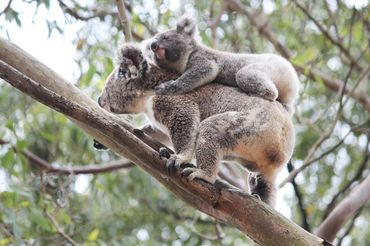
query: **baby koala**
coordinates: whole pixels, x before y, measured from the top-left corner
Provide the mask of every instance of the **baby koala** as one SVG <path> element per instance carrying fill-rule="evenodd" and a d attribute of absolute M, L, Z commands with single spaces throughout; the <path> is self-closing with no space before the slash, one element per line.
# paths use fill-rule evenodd
<path fill-rule="evenodd" d="M 189 163 L 195 156 L 196 162 L 196 167 L 187 167 L 182 170 L 184 175 L 188 175 L 188 179 L 200 178 L 213 184 L 216 180 L 221 160 L 234 160 L 257 175 L 251 180 L 250 185 L 251 193 L 257 195 L 265 202 L 273 206 L 275 193 L 275 179 L 277 174 L 292 156 L 295 137 L 291 117 L 285 108 L 277 101 L 271 102 L 258 97 L 251 97 L 236 88 L 215 83 L 209 84 L 193 90 L 185 94 L 170 96 L 156 96 L 153 90 L 166 81 L 178 79 L 178 74 L 171 72 L 167 72 L 153 65 L 147 64 L 140 50 L 131 45 L 126 45 L 119 52 L 118 65 L 107 79 L 104 89 L 98 101 L 100 106 L 111 112 L 119 114 L 145 113 L 151 124 L 151 132 L 160 131 L 168 136 L 175 152 L 168 160 L 167 165 L 179 167 L 184 163 Z M 223 82 L 227 85 L 227 77 Z M 160 141 L 155 135 L 149 134 Z"/>
<path fill-rule="evenodd" d="M 239 54 L 221 51 L 209 48 L 196 42 L 194 35 L 196 27 L 194 19 L 184 17 L 178 21 L 176 29 L 174 29 L 157 34 L 153 39 L 147 42 L 146 48 L 146 52 L 149 57 L 155 64 L 161 68 L 175 71 L 181 74 L 179 78 L 157 86 L 155 91 L 157 95 L 168 95 L 183 94 L 203 85 L 212 82 L 222 83 L 239 88 L 249 95 L 256 96 L 272 101 L 277 100 L 286 106 L 292 114 L 294 103 L 298 95 L 299 80 L 293 67 L 287 60 L 280 56 L 272 54 Z"/>

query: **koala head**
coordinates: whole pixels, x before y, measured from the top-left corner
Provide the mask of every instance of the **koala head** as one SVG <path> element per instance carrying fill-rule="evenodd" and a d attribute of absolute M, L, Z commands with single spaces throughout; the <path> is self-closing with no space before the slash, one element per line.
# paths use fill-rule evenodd
<path fill-rule="evenodd" d="M 156 65 L 162 68 L 167 69 L 174 70 L 178 72 L 182 72 L 185 68 L 189 55 L 194 49 L 196 45 L 196 41 L 194 39 L 194 35 L 196 27 L 195 22 L 192 18 L 184 17 L 178 21 L 175 29 L 169 30 L 155 35 L 153 39 L 147 43 L 147 48 L 151 50 L 150 59 L 153 60 Z"/>
<path fill-rule="evenodd" d="M 117 114 L 121 114 L 138 113 L 143 111 L 145 99 L 147 97 L 154 94 L 153 90 L 150 90 L 147 83 L 144 84 L 143 73 L 147 71 L 141 71 L 148 68 L 143 65 L 145 63 L 141 51 L 134 46 L 129 45 L 122 47 L 118 56 L 118 65 L 112 72 L 107 79 L 103 91 L 98 100 L 100 106 L 110 112 Z"/>

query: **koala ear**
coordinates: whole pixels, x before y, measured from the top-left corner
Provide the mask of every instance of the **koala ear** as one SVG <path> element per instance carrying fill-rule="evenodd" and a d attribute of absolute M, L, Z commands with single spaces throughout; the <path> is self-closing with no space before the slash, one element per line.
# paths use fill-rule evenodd
<path fill-rule="evenodd" d="M 177 21 L 177 26 L 176 28 L 177 32 L 190 36 L 194 36 L 196 26 L 195 21 L 195 20 L 189 17 L 183 16 L 185 17 L 180 18 L 178 22 Z"/>

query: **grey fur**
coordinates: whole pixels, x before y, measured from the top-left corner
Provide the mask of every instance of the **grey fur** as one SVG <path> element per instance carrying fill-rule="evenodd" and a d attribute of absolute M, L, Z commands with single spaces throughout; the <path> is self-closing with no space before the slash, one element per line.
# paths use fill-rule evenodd
<path fill-rule="evenodd" d="M 156 65 L 162 68 L 176 71 L 182 75 L 175 80 L 171 80 L 156 87 L 156 95 L 168 95 L 183 94 L 212 81 L 238 87 L 248 94 L 253 96 L 257 96 L 272 101 L 277 100 L 287 106 L 292 114 L 294 103 L 298 95 L 299 80 L 293 67 L 287 60 L 280 56 L 272 54 L 238 54 L 220 51 L 212 49 L 197 43 L 193 37 L 195 30 L 195 21 L 187 16 L 179 20 L 176 28 L 156 35 L 152 40 L 146 42 L 145 54 L 151 58 Z"/>
<path fill-rule="evenodd" d="M 220 160 L 225 159 L 235 159 L 251 171 L 259 173 L 259 179 L 263 183 L 252 186 L 252 191 L 258 195 L 266 202 L 274 205 L 275 180 L 277 173 L 288 161 L 291 157 L 294 144 L 294 131 L 290 115 L 284 107 L 278 102 L 271 102 L 258 97 L 251 97 L 236 88 L 213 83 L 196 89 L 184 95 L 166 96 L 156 96 L 153 89 L 165 81 L 177 79 L 178 75 L 170 72 L 164 73 L 156 66 L 145 66 L 145 60 L 140 56 L 139 62 L 134 62 L 128 57 L 120 55 L 118 66 L 109 77 L 99 101 L 102 107 L 115 113 L 137 113 L 144 112 L 148 117 L 153 128 L 168 134 L 173 145 L 176 154 L 171 157 L 178 167 L 181 163 L 190 162 L 195 155 L 197 167 L 188 167 L 183 170 L 191 180 L 197 177 L 212 183 L 216 181 Z M 138 49 L 129 45 L 122 48 L 120 54 L 135 54 L 124 50 Z M 127 70 L 131 71 L 131 77 L 125 76 Z"/>

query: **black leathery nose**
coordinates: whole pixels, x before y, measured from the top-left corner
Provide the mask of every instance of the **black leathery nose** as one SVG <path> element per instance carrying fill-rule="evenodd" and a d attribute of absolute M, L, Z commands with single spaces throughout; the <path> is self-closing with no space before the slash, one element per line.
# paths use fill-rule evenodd
<path fill-rule="evenodd" d="M 159 46 L 157 41 L 153 41 L 150 46 L 152 51 L 156 51 L 157 50 Z"/>
<path fill-rule="evenodd" d="M 101 103 L 101 97 L 99 95 L 98 100 L 98 105 L 101 106 L 102 106 Z"/>

